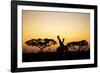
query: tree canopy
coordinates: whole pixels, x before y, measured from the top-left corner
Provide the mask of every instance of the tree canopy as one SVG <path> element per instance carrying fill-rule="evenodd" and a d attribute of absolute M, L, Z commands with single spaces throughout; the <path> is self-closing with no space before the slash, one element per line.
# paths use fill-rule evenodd
<path fill-rule="evenodd" d="M 32 39 L 25 42 L 25 44 L 29 45 L 30 46 L 35 46 L 39 48 L 40 48 L 41 52 L 42 52 L 43 49 L 52 45 L 55 45 L 56 43 L 56 41 L 52 39 L 48 39 L 48 38 L 43 39 L 37 38 L 39 39 Z"/>

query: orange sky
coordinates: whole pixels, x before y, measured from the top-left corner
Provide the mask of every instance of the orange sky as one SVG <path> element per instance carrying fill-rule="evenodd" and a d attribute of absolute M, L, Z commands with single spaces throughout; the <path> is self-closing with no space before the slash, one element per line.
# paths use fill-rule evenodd
<path fill-rule="evenodd" d="M 58 44 L 57 36 L 58 34 L 61 38 L 65 38 L 65 40 L 64 44 L 68 44 L 66 43 L 73 41 L 88 40 L 86 41 L 90 42 L 90 15 L 87 13 L 70 13 L 64 12 L 66 13 L 62 12 L 51 12 L 35 11 L 23 10 L 22 14 L 23 20 L 23 46 L 24 50 L 31 52 L 32 51 L 37 51 L 38 49 L 31 47 L 29 47 L 26 45 L 25 44 L 26 41 L 31 39 L 34 38 L 43 38 L 41 39 L 46 38 L 48 38 L 56 40 Z"/>

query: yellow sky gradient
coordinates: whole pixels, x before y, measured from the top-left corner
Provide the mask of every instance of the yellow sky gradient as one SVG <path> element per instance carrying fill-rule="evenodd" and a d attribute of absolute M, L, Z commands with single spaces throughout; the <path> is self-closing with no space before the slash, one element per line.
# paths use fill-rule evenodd
<path fill-rule="evenodd" d="M 22 11 L 22 15 L 23 19 L 22 17 L 23 30 L 22 29 L 23 33 L 23 47 L 24 49 L 26 45 L 25 44 L 26 41 L 31 39 L 34 38 L 42 38 L 42 39 L 44 38 L 48 38 L 56 40 L 58 43 L 57 36 L 58 34 L 61 38 L 65 38 L 65 40 L 64 44 L 68 44 L 66 43 L 73 41 L 88 40 L 86 41 L 90 42 L 90 15 L 87 13 L 75 13 L 59 12 L 54 12 L 38 11 L 34 11 L 24 10 Z"/>

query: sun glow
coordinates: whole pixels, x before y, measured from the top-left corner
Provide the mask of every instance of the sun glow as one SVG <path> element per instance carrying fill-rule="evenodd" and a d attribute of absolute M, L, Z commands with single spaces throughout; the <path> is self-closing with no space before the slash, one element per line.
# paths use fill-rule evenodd
<path fill-rule="evenodd" d="M 26 47 L 25 42 L 28 40 L 35 38 L 35 39 L 40 38 L 45 39 L 43 38 L 48 38 L 53 39 L 58 42 L 57 36 L 59 35 L 62 38 L 60 39 L 64 38 L 65 39 L 64 44 L 67 44 L 69 42 L 74 41 L 87 40 L 90 44 L 90 15 L 87 13 L 69 13 L 65 12 L 67 13 L 59 12 L 52 12 L 36 11 L 30 11 L 24 10 L 22 11 L 23 23 L 23 48 L 25 48 Z M 32 49 L 31 47 L 30 50 Z"/>

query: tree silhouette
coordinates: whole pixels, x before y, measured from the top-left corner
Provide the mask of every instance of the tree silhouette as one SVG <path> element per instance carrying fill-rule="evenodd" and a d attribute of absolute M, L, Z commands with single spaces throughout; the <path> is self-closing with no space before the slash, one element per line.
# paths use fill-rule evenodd
<path fill-rule="evenodd" d="M 56 43 L 56 41 L 52 39 L 44 38 L 46 39 L 42 39 L 38 38 L 40 39 L 32 39 L 25 42 L 25 44 L 29 45 L 30 46 L 35 46 L 41 49 L 39 50 L 42 52 L 44 48 L 49 47 L 52 45 L 55 45 Z"/>
<path fill-rule="evenodd" d="M 65 46 L 69 47 L 67 46 L 72 47 L 74 48 L 72 49 L 77 49 L 73 46 L 79 46 L 79 50 L 77 51 L 80 51 L 83 46 L 84 48 L 84 49 L 88 46 L 88 42 L 85 40 L 81 40 L 83 41 L 76 41 L 67 43 L 67 45 Z"/>

